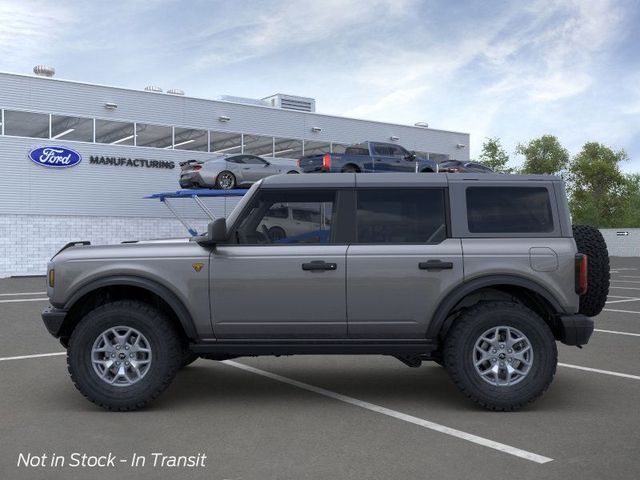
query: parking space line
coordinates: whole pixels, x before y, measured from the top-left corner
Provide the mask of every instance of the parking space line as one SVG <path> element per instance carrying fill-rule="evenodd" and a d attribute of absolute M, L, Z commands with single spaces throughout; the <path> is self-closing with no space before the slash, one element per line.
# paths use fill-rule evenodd
<path fill-rule="evenodd" d="M 309 384 L 233 361 L 227 360 L 221 363 L 287 384 L 337 400 L 352 405 L 426 428 L 502 452 L 540 464 L 551 462 L 553 459 L 475 435 L 393 410 Z"/>
<path fill-rule="evenodd" d="M 618 377 L 627 378 L 635 380 L 640 380 L 640 376 L 629 374 L 592 368 L 569 364 L 561 363 L 559 361 L 558 366 L 595 373 L 599 373 Z"/>
<path fill-rule="evenodd" d="M 14 296 L 33 295 L 43 295 L 47 293 L 44 291 L 41 292 L 33 292 L 9 293 L 1 293 L 0 296 Z"/>
<path fill-rule="evenodd" d="M 640 298 L 624 298 L 626 299 L 608 301 L 605 303 L 610 304 L 618 303 L 629 302 L 640 301 Z"/>
<path fill-rule="evenodd" d="M 619 331 L 600 329 L 594 329 L 595 332 L 605 333 L 622 335 L 631 336 L 635 336 L 640 337 L 640 333 L 623 332 Z"/>
<path fill-rule="evenodd" d="M 617 275 L 617 277 L 622 278 L 631 278 L 640 279 L 640 276 L 632 275 Z"/>
<path fill-rule="evenodd" d="M 640 283 L 640 281 L 630 280 L 619 280 L 611 279 L 612 282 L 625 283 L 633 283 L 635 284 Z"/>
<path fill-rule="evenodd" d="M 43 301 L 47 301 L 50 299 L 47 297 L 43 298 L 39 298 L 25 299 L 18 299 L 0 300 L 0 303 L 15 303 L 24 302 Z"/>
<path fill-rule="evenodd" d="M 614 289 L 631 290 L 640 290 L 640 288 L 638 287 L 624 287 L 620 286 L 610 285 L 610 289 Z"/>
<path fill-rule="evenodd" d="M 631 311 L 615 309 L 606 309 L 606 308 L 602 310 L 604 311 L 611 312 L 625 313 L 636 314 L 640 314 L 640 311 Z"/>
<path fill-rule="evenodd" d="M 4 357 L 0 358 L 0 361 L 18 360 L 36 358 L 47 357 L 63 355 L 66 355 L 66 352 L 57 352 L 53 353 L 37 354 L 20 356 L 8 357 Z"/>

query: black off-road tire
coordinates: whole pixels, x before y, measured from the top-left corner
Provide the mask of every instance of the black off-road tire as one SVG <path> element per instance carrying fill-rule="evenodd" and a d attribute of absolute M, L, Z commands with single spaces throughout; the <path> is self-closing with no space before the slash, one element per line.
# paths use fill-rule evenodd
<path fill-rule="evenodd" d="M 547 324 L 534 312 L 521 304 L 513 302 L 484 302 L 471 307 L 459 317 L 450 329 L 445 340 L 444 351 L 445 367 L 456 386 L 470 399 L 486 409 L 497 411 L 511 411 L 519 409 L 541 396 L 548 388 L 556 372 L 557 360 L 557 349 L 553 334 Z M 497 326 L 505 326 L 515 328 L 524 334 L 531 344 L 533 352 L 533 362 L 527 375 L 517 384 L 506 386 L 494 386 L 482 379 L 474 366 L 473 353 L 477 339 L 486 331 Z"/>
<path fill-rule="evenodd" d="M 589 225 L 572 225 L 573 235 L 579 252 L 587 255 L 588 259 L 587 267 L 588 288 L 586 294 L 580 296 L 580 304 L 579 313 L 591 317 L 596 316 L 601 313 L 605 305 L 609 293 L 610 279 L 610 270 L 608 250 L 605 240 L 599 230 Z"/>
<path fill-rule="evenodd" d="M 183 359 L 183 346 L 180 334 L 164 313 L 143 302 L 128 300 L 122 300 L 102 305 L 91 311 L 81 320 L 72 333 L 67 351 L 67 366 L 73 383 L 87 399 L 106 410 L 115 411 L 128 411 L 140 409 L 159 396 L 169 385 L 182 365 Z M 110 385 L 98 377 L 93 367 L 91 359 L 93 344 L 101 333 L 110 327 L 123 326 L 134 328 L 148 339 L 152 353 L 152 361 L 146 374 L 137 382 L 127 386 L 118 386 Z"/>
<path fill-rule="evenodd" d="M 181 365 L 180 369 L 184 368 L 188 366 L 201 357 L 197 354 L 193 352 L 189 351 L 184 351 Z"/>

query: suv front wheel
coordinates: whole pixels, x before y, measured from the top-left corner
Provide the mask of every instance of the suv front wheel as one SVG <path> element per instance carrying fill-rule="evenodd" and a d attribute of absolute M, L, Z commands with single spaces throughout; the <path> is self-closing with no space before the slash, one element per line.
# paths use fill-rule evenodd
<path fill-rule="evenodd" d="M 184 361 L 183 348 L 180 335 L 164 313 L 150 305 L 137 301 L 123 300 L 102 305 L 89 312 L 77 325 L 71 336 L 67 353 L 68 370 L 75 385 L 85 397 L 102 408 L 120 411 L 139 409 L 158 396 L 171 382 Z"/>
<path fill-rule="evenodd" d="M 547 324 L 534 312 L 523 305 L 513 302 L 488 302 L 475 305 L 462 314 L 448 332 L 444 348 L 444 363 L 453 381 L 463 393 L 475 402 L 488 409 L 506 411 L 518 409 L 542 395 L 550 384 L 556 371 L 557 359 L 557 349 L 553 334 Z"/>

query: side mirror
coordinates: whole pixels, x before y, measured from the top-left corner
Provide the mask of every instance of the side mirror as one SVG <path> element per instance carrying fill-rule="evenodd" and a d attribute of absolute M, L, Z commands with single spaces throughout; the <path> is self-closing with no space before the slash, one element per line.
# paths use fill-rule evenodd
<path fill-rule="evenodd" d="M 416 159 L 416 155 L 415 151 L 410 151 L 406 156 L 405 154 L 405 159 L 408 160 L 414 160 Z"/>
<path fill-rule="evenodd" d="M 195 241 L 202 245 L 207 245 L 212 246 L 226 241 L 227 235 L 226 218 L 218 218 L 208 224 L 207 233 L 196 237 Z"/>

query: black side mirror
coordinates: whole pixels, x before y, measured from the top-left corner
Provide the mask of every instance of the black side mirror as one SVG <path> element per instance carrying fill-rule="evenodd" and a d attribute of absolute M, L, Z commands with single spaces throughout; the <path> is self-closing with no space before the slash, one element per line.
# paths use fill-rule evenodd
<path fill-rule="evenodd" d="M 406 156 L 405 154 L 405 159 L 408 160 L 414 160 L 416 159 L 416 155 L 415 151 L 410 151 Z"/>
<path fill-rule="evenodd" d="M 224 218 L 218 218 L 208 224 L 207 233 L 199 236 L 194 239 L 200 244 L 205 245 L 212 246 L 226 241 L 227 236 L 226 219 Z"/>

